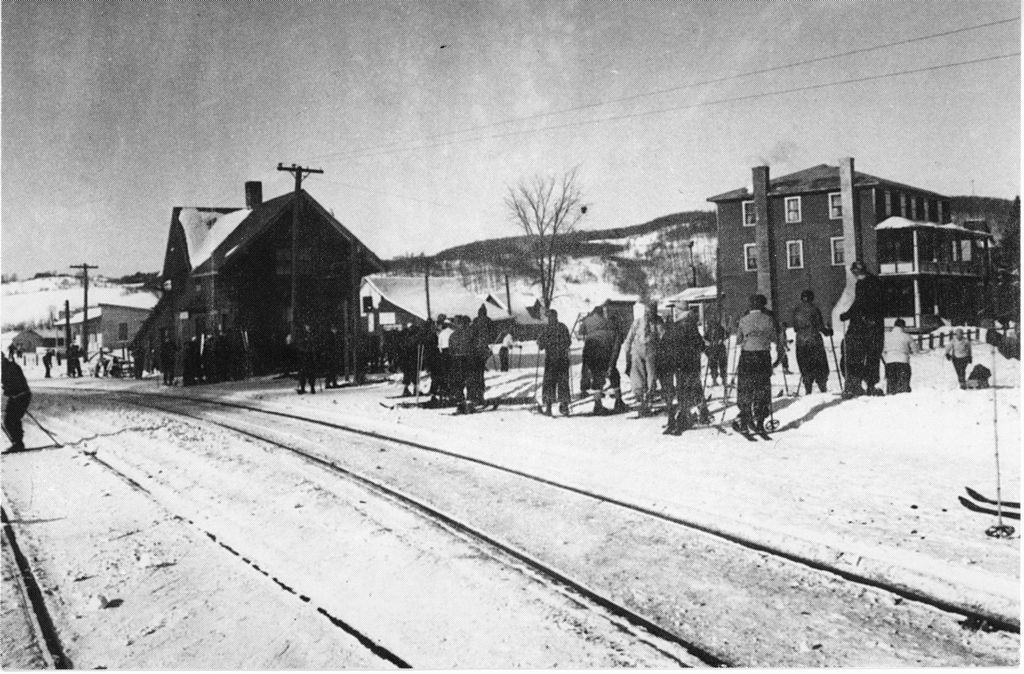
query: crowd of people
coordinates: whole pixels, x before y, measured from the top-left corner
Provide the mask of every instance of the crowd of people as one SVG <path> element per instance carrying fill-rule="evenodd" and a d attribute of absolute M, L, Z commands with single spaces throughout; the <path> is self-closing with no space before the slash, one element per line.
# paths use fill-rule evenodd
<path fill-rule="evenodd" d="M 732 427 L 741 432 L 764 433 L 771 410 L 771 376 L 778 366 L 789 375 L 789 335 L 792 331 L 799 384 L 804 393 L 825 392 L 831 372 L 830 351 L 844 399 L 911 392 L 911 356 L 919 350 L 913 336 L 907 333 L 905 320 L 898 318 L 890 331 L 885 328 L 881 282 L 858 260 L 849 268 L 856 281 L 852 305 L 838 316 L 846 328 L 837 353 L 836 343 L 811 290 L 805 290 L 785 321 L 768 309 L 765 295 L 751 295 L 748 309 L 735 326 L 735 355 L 728 352 L 729 330 L 715 319 L 699 330 L 696 312 L 686 311 L 671 321 L 657 314 L 656 307 L 637 302 L 631 324 L 624 330 L 602 305 L 578 321 L 576 333 L 583 342 L 581 377 L 577 402 L 573 402 L 569 378 L 572 335 L 555 310 L 547 311 L 547 323 L 537 337 L 538 351 L 544 356 L 538 413 L 567 416 L 584 403 L 594 402 L 589 414 L 601 415 L 625 412 L 618 361 L 623 354 L 638 417 L 650 416 L 663 408 L 668 418 L 664 433 L 679 434 L 696 424 L 711 424 L 705 387 L 723 384 L 725 397 L 734 392 L 738 413 Z M 414 395 L 422 370 L 430 376 L 427 405 L 457 405 L 460 411 L 471 412 L 484 404 L 483 374 L 494 342 L 498 344 L 500 369 L 508 370 L 508 356 L 515 343 L 507 332 L 497 341 L 483 306 L 474 322 L 464 316 L 446 317 L 406 330 L 400 358 L 405 395 Z M 947 353 L 962 388 L 984 387 L 989 373 L 980 365 L 968 376 L 966 370 L 971 361 L 970 342 L 960 328 L 953 331 Z M 1003 351 L 1019 353 L 1019 343 L 1012 329 L 1007 336 L 990 329 L 990 340 L 1006 340 Z M 886 392 L 878 386 L 884 372 Z M 614 404 L 604 405 L 609 396 Z"/>

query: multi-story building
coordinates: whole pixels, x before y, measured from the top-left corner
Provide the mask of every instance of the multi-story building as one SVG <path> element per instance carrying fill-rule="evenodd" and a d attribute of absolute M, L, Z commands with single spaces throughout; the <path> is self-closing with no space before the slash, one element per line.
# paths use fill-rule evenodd
<path fill-rule="evenodd" d="M 949 198 L 924 189 L 854 171 L 852 158 L 845 158 L 838 167 L 823 164 L 771 180 L 768 166 L 753 167 L 753 189 L 739 188 L 707 199 L 717 206 L 719 243 L 718 276 L 722 318 L 733 326 L 747 309 L 748 296 L 754 293 L 764 294 L 783 322 L 806 288 L 812 290 L 823 313 L 829 313 L 845 289 L 849 263 L 860 258 L 871 272 L 881 277 L 885 291 L 885 314 L 889 323 L 902 316 L 909 326 L 921 326 L 923 316 L 938 315 L 960 324 L 977 320 L 989 279 L 989 233 L 982 224 L 974 228 L 950 224 Z"/>

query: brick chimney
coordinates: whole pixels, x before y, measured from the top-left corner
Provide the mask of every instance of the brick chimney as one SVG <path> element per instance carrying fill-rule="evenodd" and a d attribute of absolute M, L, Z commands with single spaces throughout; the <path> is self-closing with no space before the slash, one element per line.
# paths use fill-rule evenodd
<path fill-rule="evenodd" d="M 262 203 L 262 183 L 259 181 L 247 181 L 245 184 L 245 198 L 246 208 L 251 210 L 258 206 Z"/>
<path fill-rule="evenodd" d="M 752 168 L 752 175 L 754 206 L 756 219 L 755 232 L 755 241 L 757 245 L 757 292 L 767 297 L 769 309 L 774 309 L 776 304 L 774 274 L 773 234 L 771 224 L 768 192 L 770 184 L 768 166 L 758 166 Z"/>

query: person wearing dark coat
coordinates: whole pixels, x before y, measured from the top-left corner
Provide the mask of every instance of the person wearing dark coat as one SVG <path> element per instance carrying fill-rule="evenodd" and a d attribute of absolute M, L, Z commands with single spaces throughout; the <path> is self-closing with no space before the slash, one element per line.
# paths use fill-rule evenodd
<path fill-rule="evenodd" d="M 201 361 L 202 363 L 200 342 L 198 337 L 193 336 L 186 344 L 183 356 L 183 386 L 193 386 L 200 380 L 201 372 Z"/>
<path fill-rule="evenodd" d="M 884 298 L 881 283 L 878 278 L 868 272 L 863 262 L 857 260 L 852 263 L 850 268 L 857 280 L 855 288 L 855 298 L 851 306 L 839 316 L 840 320 L 850 322 L 843 340 L 844 363 L 847 369 L 843 397 L 850 398 L 865 394 L 872 395 L 884 395 L 877 387 L 880 377 L 881 354 L 884 344 Z"/>
<path fill-rule="evenodd" d="M 316 393 L 315 386 L 317 376 L 316 369 L 316 342 L 312 330 L 308 324 L 303 324 L 298 330 L 298 336 L 295 343 L 298 363 L 298 386 L 297 393 L 304 394 L 307 382 L 309 385 L 311 395 Z"/>
<path fill-rule="evenodd" d="M 740 319 L 737 331 L 737 340 L 741 349 L 737 370 L 737 404 L 740 412 L 733 424 L 735 430 L 745 432 L 749 430 L 761 433 L 765 432 L 764 421 L 770 412 L 772 363 L 770 355 L 770 346 L 773 342 L 778 344 L 778 324 L 765 310 L 767 301 L 764 295 L 754 294 L 749 299 L 750 311 Z"/>
<path fill-rule="evenodd" d="M 598 306 L 580 322 L 579 335 L 584 341 L 580 387 L 581 395 L 589 393 L 595 398 L 593 414 L 598 415 L 609 413 L 602 403 L 605 381 L 614 365 L 613 358 L 619 354 L 616 348 L 618 338 L 615 324 L 605 316 L 605 307 Z M 614 388 L 618 389 L 618 381 L 612 383 Z"/>
<path fill-rule="evenodd" d="M 68 377 L 83 377 L 80 359 L 82 354 L 81 349 L 78 344 L 73 344 L 69 347 L 68 358 Z"/>
<path fill-rule="evenodd" d="M 447 392 L 452 402 L 456 404 L 460 412 L 471 412 L 475 410 L 472 400 L 467 400 L 466 393 L 467 384 L 474 354 L 474 343 L 470 319 L 466 316 L 459 315 L 453 318 L 453 330 L 448 339 L 449 368 L 448 373 Z"/>
<path fill-rule="evenodd" d="M 542 406 L 540 412 L 551 417 L 552 404 L 556 398 L 559 402 L 559 411 L 562 416 L 568 416 L 570 399 L 569 382 L 570 353 L 571 337 L 567 327 L 558 321 L 557 310 L 550 309 L 548 313 L 548 322 L 537 341 L 538 349 L 545 352 L 544 371 L 542 387 Z"/>
<path fill-rule="evenodd" d="M 178 347 L 170 337 L 165 337 L 162 342 L 160 348 L 160 369 L 162 373 L 163 384 L 173 387 L 175 379 L 175 359 Z"/>
<path fill-rule="evenodd" d="M 726 344 L 728 332 L 717 319 L 707 325 L 705 329 L 705 338 L 707 343 L 706 354 L 708 361 L 708 370 L 711 377 L 711 385 L 716 386 L 720 377 L 724 386 L 727 379 L 727 366 L 728 350 Z"/>
<path fill-rule="evenodd" d="M 338 388 L 338 375 L 341 369 L 342 345 L 342 339 L 336 326 L 332 324 L 324 335 L 323 348 L 324 384 L 325 389 Z"/>
<path fill-rule="evenodd" d="M 471 363 L 471 369 L 468 382 L 468 394 L 471 401 L 478 405 L 483 405 L 485 396 L 485 373 L 487 362 L 491 356 L 490 343 L 493 336 L 493 323 L 487 314 L 486 306 L 480 305 L 477 316 L 472 322 L 471 328 L 474 347 L 474 357 Z"/>
<path fill-rule="evenodd" d="M 54 351 L 51 349 L 47 349 L 42 359 L 45 370 L 44 378 L 51 378 L 51 370 L 53 362 L 54 355 Z"/>
<path fill-rule="evenodd" d="M 400 336 L 401 344 L 401 363 L 400 367 L 403 375 L 403 387 L 402 396 L 410 396 L 415 395 L 415 390 L 418 385 L 419 371 L 421 364 L 421 342 L 419 332 L 411 325 L 407 325 L 402 331 Z"/>
<path fill-rule="evenodd" d="M 795 333 L 797 363 L 806 394 L 811 394 L 812 384 L 817 384 L 820 392 L 825 393 L 829 371 L 829 366 L 822 336 L 832 336 L 832 330 L 825 327 L 821 311 L 814 303 L 814 292 L 808 289 L 801 293 L 801 302 L 792 311 L 792 322 Z"/>
<path fill-rule="evenodd" d="M 3 428 L 13 444 L 5 451 L 10 452 L 23 451 L 25 447 L 23 442 L 24 434 L 22 423 L 22 419 L 27 412 L 31 401 L 31 392 L 21 367 L 13 360 L 4 356 L 2 364 L 2 391 L 7 400 L 3 417 Z"/>
<path fill-rule="evenodd" d="M 668 421 L 664 434 L 679 435 L 693 425 L 691 410 L 698 407 L 703 423 L 710 423 L 710 414 L 705 401 L 701 376 L 701 357 L 705 350 L 705 343 L 697 328 L 696 319 L 692 312 L 688 312 L 678 320 L 667 325 L 657 316 L 654 321 L 659 340 L 656 352 L 656 370 L 667 410 Z"/>

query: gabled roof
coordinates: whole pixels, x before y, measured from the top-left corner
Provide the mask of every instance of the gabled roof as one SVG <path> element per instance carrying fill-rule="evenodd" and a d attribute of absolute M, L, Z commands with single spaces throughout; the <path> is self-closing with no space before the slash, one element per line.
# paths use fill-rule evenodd
<path fill-rule="evenodd" d="M 462 314 L 472 318 L 476 316 L 481 305 L 491 304 L 488 314 L 495 314 L 493 304 L 487 301 L 487 297 L 479 297 L 463 286 L 459 279 L 448 277 L 430 277 L 429 283 L 431 315 L 435 317 L 442 313 L 449 317 Z M 394 305 L 423 320 L 427 320 L 426 299 L 426 283 L 424 277 L 371 275 L 363 278 L 363 285 L 371 287 L 385 299 Z M 504 317 L 504 311 L 499 314 L 490 318 Z"/>
<path fill-rule="evenodd" d="M 290 217 L 296 197 L 296 192 L 290 192 L 263 202 L 252 209 L 209 208 L 205 207 L 178 207 L 173 210 L 172 229 L 179 226 L 186 249 L 184 256 L 192 273 L 201 273 L 209 271 L 215 266 L 230 261 L 232 257 L 243 251 L 258 237 L 282 217 Z M 362 261 L 374 271 L 382 271 L 385 267 L 384 263 L 346 228 L 305 191 L 298 192 L 303 214 L 312 213 L 329 225 L 348 241 L 357 245 L 362 255 Z M 173 271 L 167 269 L 165 261 L 164 277 L 173 276 Z"/>
<path fill-rule="evenodd" d="M 717 286 L 707 286 L 703 287 L 694 287 L 688 288 L 676 294 L 667 297 L 661 302 L 665 306 L 677 306 L 684 303 L 704 301 L 712 301 L 718 299 L 718 293 Z"/>
<path fill-rule="evenodd" d="M 840 190 L 839 166 L 821 164 L 816 166 L 769 180 L 768 196 L 793 195 L 820 192 L 834 192 Z M 880 186 L 919 192 L 939 198 L 946 198 L 945 196 L 920 188 L 876 177 L 859 171 L 854 171 L 854 186 L 858 188 Z M 744 187 L 707 198 L 708 202 L 720 202 L 753 199 L 752 194 L 748 188 Z"/>

